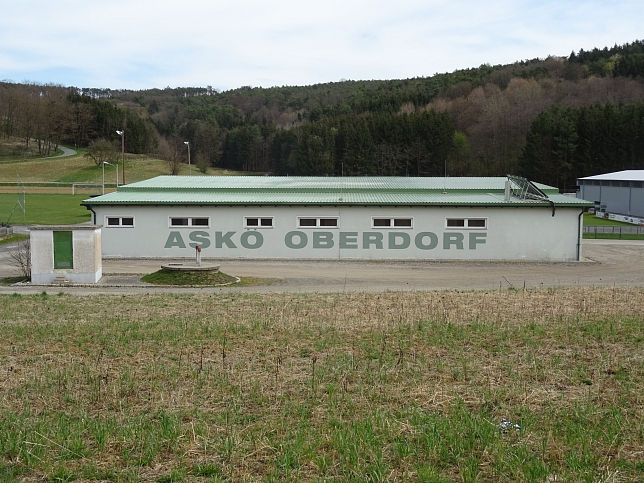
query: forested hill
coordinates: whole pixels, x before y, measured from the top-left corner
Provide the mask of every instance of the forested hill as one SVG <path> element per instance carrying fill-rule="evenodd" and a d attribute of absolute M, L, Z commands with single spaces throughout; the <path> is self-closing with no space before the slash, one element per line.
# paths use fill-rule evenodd
<path fill-rule="evenodd" d="M 113 131 L 125 126 L 128 152 L 152 152 L 169 159 L 185 156 L 184 140 L 190 142 L 193 163 L 203 166 L 212 165 L 233 169 L 296 175 L 444 175 L 494 176 L 515 173 L 568 190 L 579 176 L 644 166 L 644 41 L 636 41 L 627 45 L 571 53 L 568 58 L 551 57 L 494 66 L 489 65 L 423 78 L 383 81 L 346 81 L 302 87 L 242 88 L 219 93 L 210 87 L 152 89 L 139 91 L 0 84 L 0 124 L 3 134 L 59 141 L 83 146 L 101 137 L 113 139 Z M 28 121 L 29 111 L 39 122 Z"/>

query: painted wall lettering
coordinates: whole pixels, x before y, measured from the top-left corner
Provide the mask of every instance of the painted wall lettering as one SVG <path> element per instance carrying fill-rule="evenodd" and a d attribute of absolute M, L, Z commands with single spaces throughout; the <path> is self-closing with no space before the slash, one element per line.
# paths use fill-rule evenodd
<path fill-rule="evenodd" d="M 243 247 L 249 249 L 256 249 L 260 248 L 263 244 L 264 240 L 262 234 L 256 231 L 245 231 L 240 238 L 240 242 Z"/>
<path fill-rule="evenodd" d="M 457 250 L 463 250 L 463 241 L 464 237 L 463 233 L 444 232 L 443 237 L 443 249 L 450 249 L 453 244 Z"/>
<path fill-rule="evenodd" d="M 379 232 L 363 232 L 363 248 L 368 249 L 372 246 L 376 249 L 383 249 L 383 233 Z"/>
<path fill-rule="evenodd" d="M 331 248 L 334 246 L 333 233 L 331 232 L 313 232 L 313 245 L 312 243 L 313 248 Z"/>
<path fill-rule="evenodd" d="M 303 248 L 307 245 L 308 241 L 308 237 L 304 232 L 298 231 L 291 231 L 286 234 L 285 239 L 285 243 L 286 247 L 293 249 L 299 249 Z"/>
<path fill-rule="evenodd" d="M 219 232 L 215 232 L 215 248 L 221 248 L 225 245 L 228 248 L 238 248 L 231 239 L 235 232 L 225 232 L 227 233 Z"/>
<path fill-rule="evenodd" d="M 486 242 L 487 233 L 483 232 L 470 232 L 469 235 L 469 249 L 474 250 L 476 249 L 478 244 L 485 244 Z"/>
<path fill-rule="evenodd" d="M 438 238 L 436 234 L 431 232 L 419 232 L 415 237 L 415 246 L 422 250 L 430 250 L 436 248 L 438 244 Z"/>
<path fill-rule="evenodd" d="M 340 249 L 358 249 L 358 232 L 340 232 Z"/>
<path fill-rule="evenodd" d="M 171 231 L 166 241 L 164 248 L 168 249 L 171 248 L 187 248 L 181 236 L 180 232 L 176 231 Z"/>
<path fill-rule="evenodd" d="M 473 231 L 468 233 L 454 232 L 444 232 L 441 236 L 433 232 L 420 232 L 415 234 L 407 232 L 348 232 L 314 231 L 310 233 L 298 230 L 286 232 L 283 241 L 285 248 L 296 250 L 307 248 L 317 249 L 364 250 L 403 250 L 413 248 L 424 251 L 437 249 L 448 250 L 475 250 L 481 245 L 485 245 L 487 241 L 487 232 Z M 255 230 L 241 232 L 229 231 L 225 232 L 217 231 L 212 234 L 206 231 L 193 231 L 188 233 L 189 247 L 194 248 L 198 246 L 203 249 L 210 248 L 214 237 L 214 249 L 237 249 L 238 245 L 244 249 L 254 250 L 263 247 L 267 235 Z M 186 248 L 186 244 L 180 231 L 170 231 L 164 245 L 164 249 Z"/>
<path fill-rule="evenodd" d="M 194 249 L 197 245 L 202 249 L 207 249 L 210 245 L 209 235 L 208 232 L 202 231 L 194 231 L 189 234 L 189 239 L 193 242 L 188 245 Z"/>
<path fill-rule="evenodd" d="M 409 248 L 410 244 L 410 237 L 408 233 L 402 232 L 389 232 L 388 241 L 388 249 L 405 249 Z"/>

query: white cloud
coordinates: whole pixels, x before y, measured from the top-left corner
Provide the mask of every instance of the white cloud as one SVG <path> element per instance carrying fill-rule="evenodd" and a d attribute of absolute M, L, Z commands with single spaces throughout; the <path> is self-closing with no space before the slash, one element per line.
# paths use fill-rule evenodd
<path fill-rule="evenodd" d="M 638 1 L 565 0 L 480 2 L 475 0 L 455 1 L 401 0 L 394 2 L 320 0 L 271 2 L 255 0 L 222 1 L 188 0 L 181 3 L 164 0 L 63 1 L 27 0 L 6 6 L 0 22 L 0 78 L 115 88 L 140 88 L 191 85 L 212 85 L 223 90 L 244 85 L 289 85 L 336 81 L 342 78 L 363 79 L 423 76 L 491 63 L 503 63 L 550 55 L 567 55 L 572 51 L 637 40 L 644 15 Z"/>

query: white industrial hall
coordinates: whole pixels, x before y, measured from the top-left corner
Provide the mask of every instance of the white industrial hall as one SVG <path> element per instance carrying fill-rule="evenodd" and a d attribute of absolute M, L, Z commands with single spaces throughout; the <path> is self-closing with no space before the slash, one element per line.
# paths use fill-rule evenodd
<path fill-rule="evenodd" d="M 103 257 L 144 258 L 191 258 L 198 246 L 204 258 L 221 259 L 484 260 L 569 261 L 580 260 L 582 212 L 593 203 L 560 194 L 557 189 L 514 176 L 483 178 L 344 177 L 198 176 L 161 176 L 118 187 L 117 191 L 82 201 L 92 213 L 92 223 L 102 226 Z"/>

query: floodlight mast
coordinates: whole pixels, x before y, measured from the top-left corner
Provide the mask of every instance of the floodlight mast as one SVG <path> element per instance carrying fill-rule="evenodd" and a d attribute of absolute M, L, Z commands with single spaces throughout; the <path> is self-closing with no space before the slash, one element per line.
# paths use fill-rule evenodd
<path fill-rule="evenodd" d="M 113 164 L 109 162 L 103 160 L 102 165 L 103 173 L 102 194 L 105 194 L 105 165 L 115 166 L 116 170 L 116 186 L 118 189 L 118 164 Z"/>
<path fill-rule="evenodd" d="M 189 141 L 184 141 L 184 144 L 187 145 L 188 155 L 188 173 L 190 176 L 191 172 L 191 168 L 190 151 L 190 145 Z"/>
<path fill-rule="evenodd" d="M 121 145 L 122 163 L 123 167 L 122 168 L 122 184 L 125 184 L 125 173 L 124 152 L 124 141 L 125 131 L 123 130 L 116 130 L 116 132 L 121 138 Z"/>

